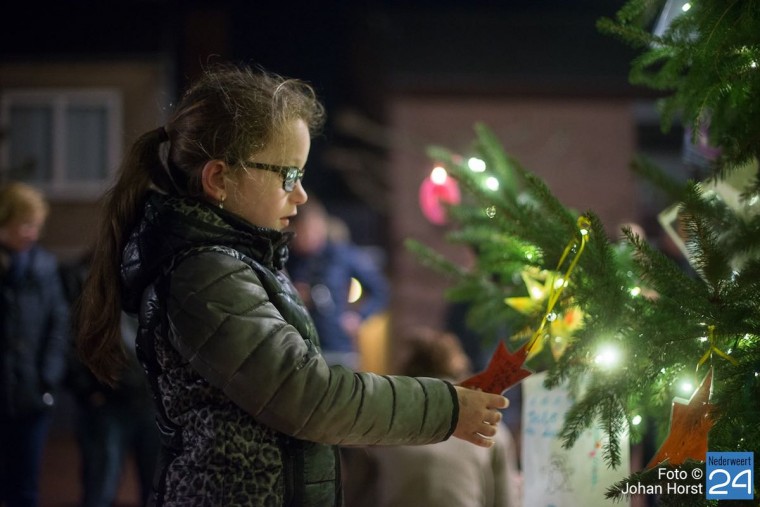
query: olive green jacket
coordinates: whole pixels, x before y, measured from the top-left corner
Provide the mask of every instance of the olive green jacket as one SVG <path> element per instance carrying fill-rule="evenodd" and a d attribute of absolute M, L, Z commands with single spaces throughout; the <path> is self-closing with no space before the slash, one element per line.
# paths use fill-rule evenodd
<path fill-rule="evenodd" d="M 275 231 L 256 228 L 225 212 L 199 202 L 153 194 L 146 204 L 145 218 L 132 235 L 122 263 L 125 307 L 140 312 L 139 351 L 154 390 L 165 445 L 155 503 L 166 505 L 264 505 L 325 506 L 340 505 L 340 462 L 334 445 L 421 444 L 443 441 L 452 434 L 459 413 L 453 386 L 440 380 L 355 373 L 341 366 L 328 367 L 319 352 L 319 343 L 311 318 L 281 268 L 287 254 L 287 236 Z"/>

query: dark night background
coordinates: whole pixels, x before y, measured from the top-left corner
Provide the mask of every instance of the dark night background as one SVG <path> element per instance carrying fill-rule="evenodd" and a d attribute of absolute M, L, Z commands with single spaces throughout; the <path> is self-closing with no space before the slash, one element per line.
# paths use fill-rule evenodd
<path fill-rule="evenodd" d="M 306 186 L 329 202 L 351 203 L 366 200 L 354 188 L 346 171 L 327 162 L 323 152 L 330 147 L 348 147 L 382 159 L 382 148 L 377 144 L 355 138 L 335 124 L 342 111 L 354 111 L 382 125 L 384 118 L 384 98 L 392 90 L 423 94 L 457 91 L 466 94 L 532 94 L 597 96 L 634 94 L 626 79 L 631 54 L 626 46 L 598 32 L 594 23 L 602 16 L 612 16 L 623 2 L 607 0 L 458 0 L 290 2 L 226 1 L 212 2 L 190 1 L 135 0 L 99 2 L 62 1 L 34 1 L 6 3 L 0 41 L 0 59 L 7 61 L 38 61 L 62 59 L 133 58 L 165 58 L 172 62 L 175 90 L 179 90 L 207 64 L 216 61 L 244 62 L 311 82 L 327 106 L 329 120 L 323 137 L 315 141 L 309 169 L 319 168 L 320 178 L 306 176 Z M 383 188 L 382 174 L 371 174 Z"/>

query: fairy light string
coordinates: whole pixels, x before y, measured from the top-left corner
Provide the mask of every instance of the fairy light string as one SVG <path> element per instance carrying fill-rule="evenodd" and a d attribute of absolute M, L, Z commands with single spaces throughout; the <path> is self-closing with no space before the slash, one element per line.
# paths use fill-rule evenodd
<path fill-rule="evenodd" d="M 549 293 L 547 299 L 547 307 L 540 324 L 526 345 L 526 350 L 530 356 L 534 347 L 542 337 L 544 329 L 564 289 L 568 284 L 571 275 L 578 263 L 589 237 L 589 233 L 591 226 L 591 222 L 587 216 L 583 215 L 577 219 L 577 226 L 579 230 L 579 237 L 575 237 L 567 244 L 554 272 L 552 282 L 549 287 Z M 574 254 L 566 271 L 561 279 L 562 283 L 557 283 L 556 277 L 565 262 L 570 255 L 575 246 L 579 246 Z"/>

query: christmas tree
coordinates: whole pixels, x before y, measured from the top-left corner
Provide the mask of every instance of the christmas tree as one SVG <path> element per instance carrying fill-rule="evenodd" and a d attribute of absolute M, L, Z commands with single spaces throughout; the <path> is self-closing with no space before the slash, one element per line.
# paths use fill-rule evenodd
<path fill-rule="evenodd" d="M 760 212 L 760 181 L 756 176 L 760 142 L 760 0 L 697 0 L 691 4 L 679 3 L 680 13 L 657 31 L 651 28 L 663 2 L 631 0 L 611 19 L 599 20 L 599 30 L 634 45 L 641 53 L 631 64 L 630 82 L 660 91 L 663 130 L 679 120 L 693 135 L 692 141 L 717 148 L 704 181 L 676 182 L 644 157 L 631 164 L 638 175 L 660 187 L 674 204 L 672 216 L 695 276 L 626 227 L 624 242 L 609 237 L 592 209 L 580 212 L 566 208 L 544 183 L 503 150 L 498 139 L 483 125 L 477 125 L 472 158 L 431 146 L 429 155 L 446 168 L 464 190 L 462 202 L 448 206 L 448 216 L 458 225 L 447 235 L 451 241 L 467 245 L 478 255 L 474 268 L 463 269 L 416 241 L 407 242 L 425 263 L 455 279 L 448 297 L 471 302 L 470 323 L 490 336 L 506 325 L 517 332 L 506 340 L 509 349 L 526 352 L 528 368 L 547 371 L 546 387 L 569 385 L 575 396 L 559 436 L 570 449 L 582 431 L 595 423 L 609 436 L 602 454 L 610 467 L 621 464 L 621 436 L 629 434 L 633 442 L 653 427 L 659 450 L 646 467 L 608 489 L 608 498 L 621 498 L 630 484 L 662 484 L 662 469 L 687 471 L 690 478 L 704 476 L 707 452 L 760 452 Z M 659 505 L 718 505 L 702 495 L 661 492 Z M 758 505 L 756 485 L 746 484 L 756 500 L 727 500 L 722 505 Z M 673 401 L 685 379 L 694 385 L 683 401 Z"/>

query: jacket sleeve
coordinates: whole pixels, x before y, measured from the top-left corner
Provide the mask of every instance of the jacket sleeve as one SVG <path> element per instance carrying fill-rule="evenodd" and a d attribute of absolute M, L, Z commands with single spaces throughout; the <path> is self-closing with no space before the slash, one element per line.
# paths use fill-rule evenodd
<path fill-rule="evenodd" d="M 184 260 L 172 273 L 167 304 L 173 345 L 210 384 L 220 389 L 239 406 L 263 424 L 294 437 L 323 443 L 351 445 L 384 444 L 420 444 L 438 442 L 449 437 L 456 425 L 458 415 L 457 394 L 449 383 L 436 379 L 378 375 L 369 373 L 355 373 L 343 367 L 329 367 L 312 344 L 300 336 L 294 327 L 287 323 L 269 300 L 266 292 L 253 270 L 241 261 L 222 253 L 204 252 Z"/>

